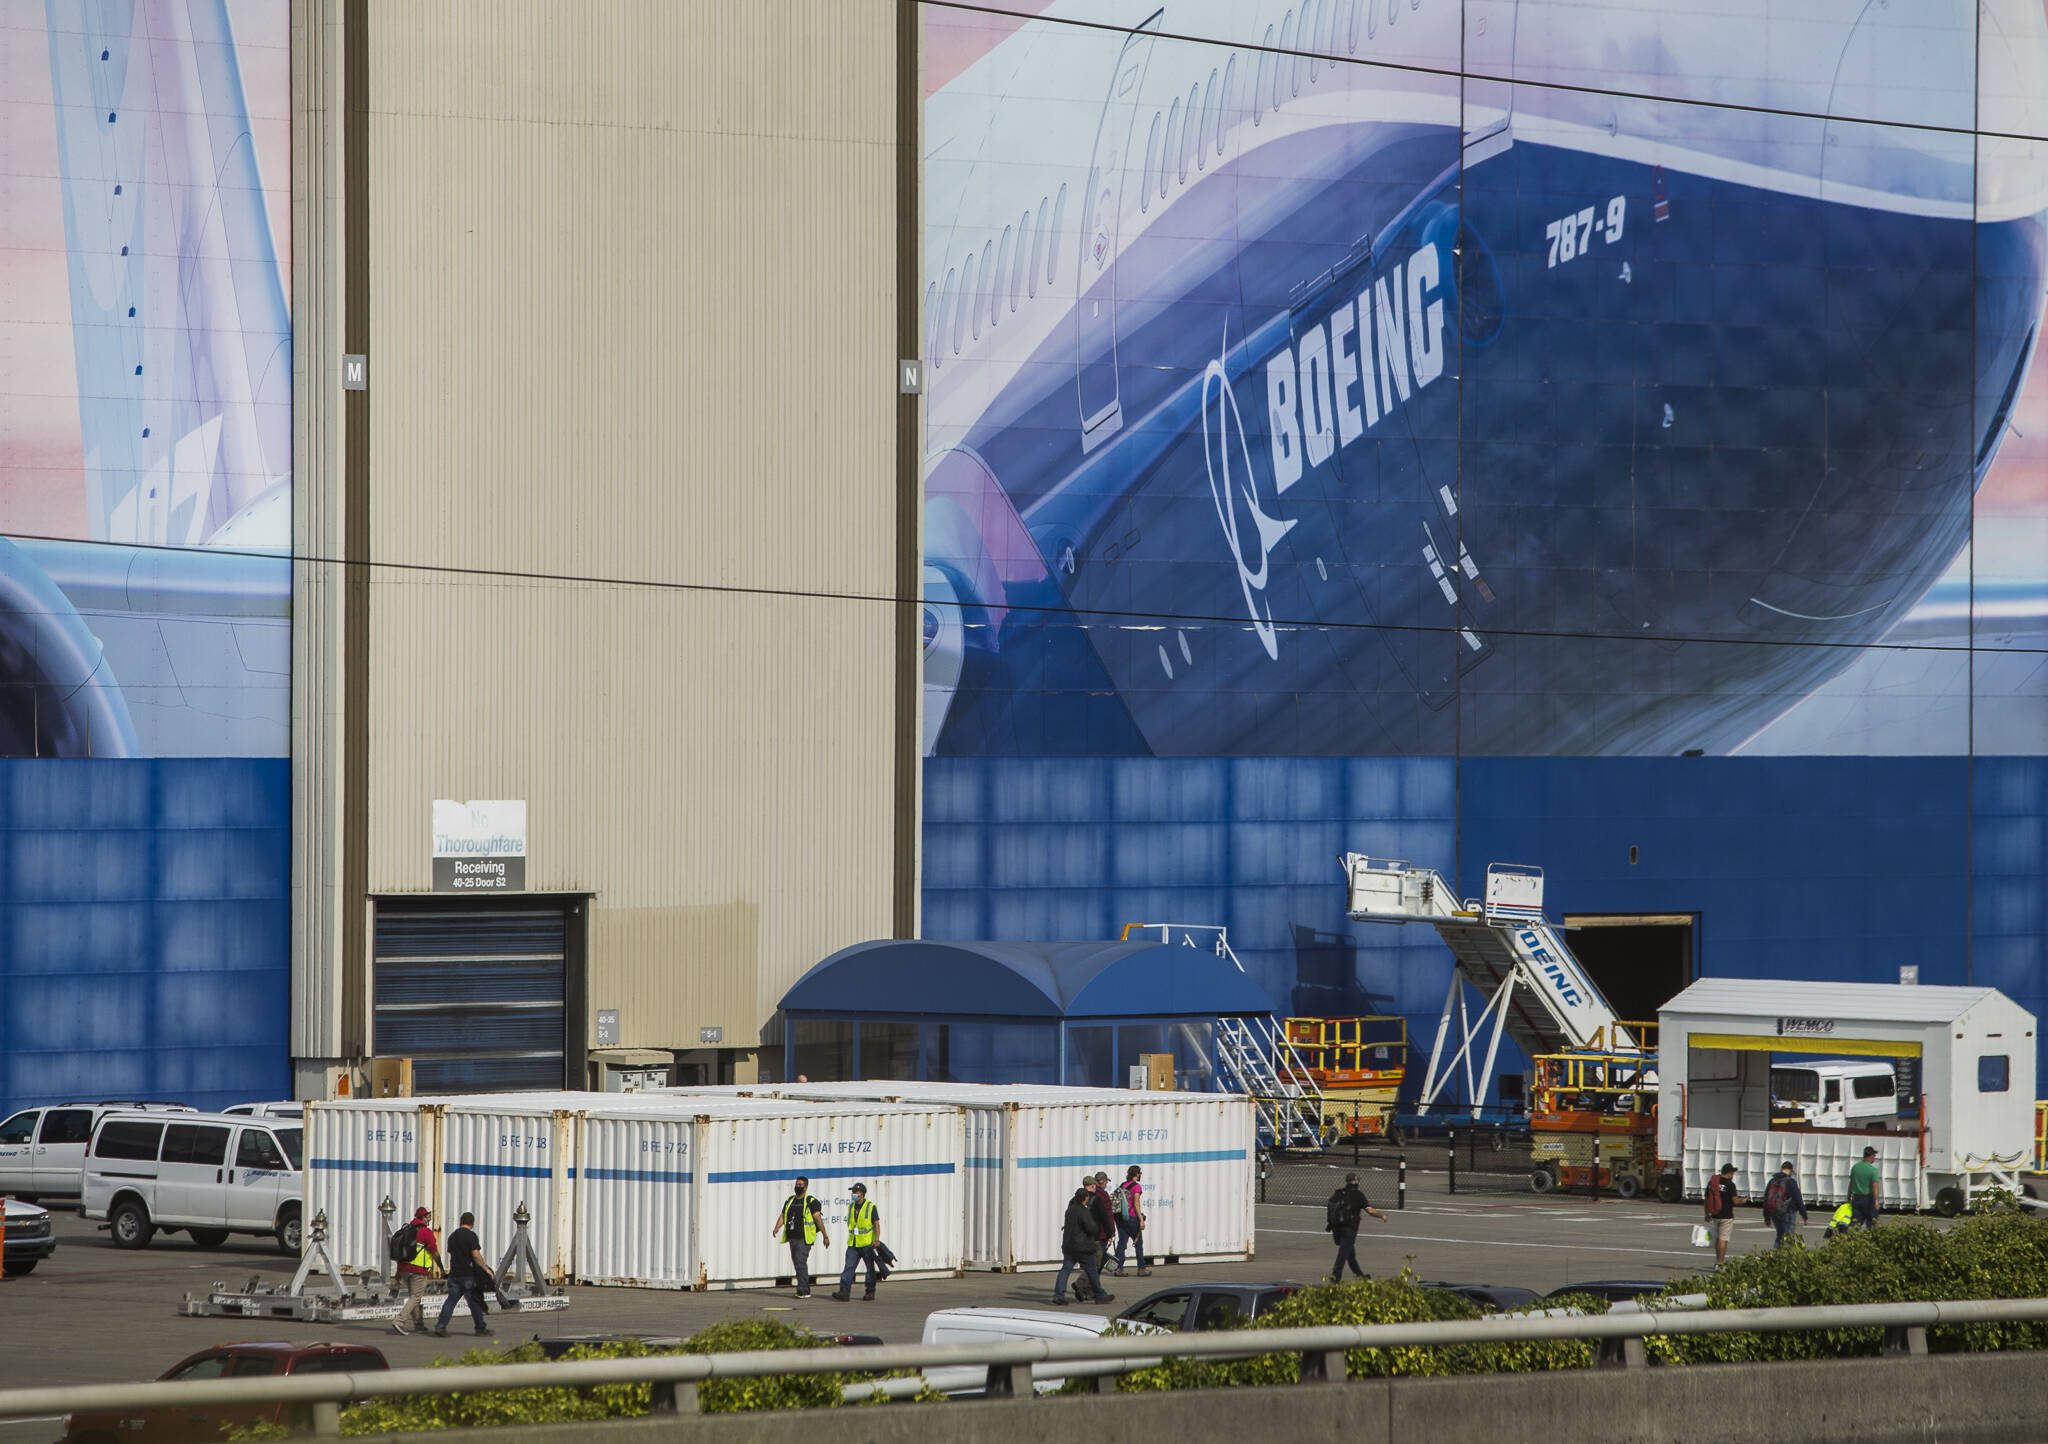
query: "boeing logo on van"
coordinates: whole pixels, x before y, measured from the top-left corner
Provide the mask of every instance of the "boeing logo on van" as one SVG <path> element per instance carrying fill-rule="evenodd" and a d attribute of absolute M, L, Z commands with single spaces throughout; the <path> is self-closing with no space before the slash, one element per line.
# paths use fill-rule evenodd
<path fill-rule="evenodd" d="M 1562 966 L 1543 945 L 1535 929 L 1523 929 L 1517 935 L 1530 957 L 1566 1004 L 1570 1006 L 1581 1006 L 1585 1001 Z"/>

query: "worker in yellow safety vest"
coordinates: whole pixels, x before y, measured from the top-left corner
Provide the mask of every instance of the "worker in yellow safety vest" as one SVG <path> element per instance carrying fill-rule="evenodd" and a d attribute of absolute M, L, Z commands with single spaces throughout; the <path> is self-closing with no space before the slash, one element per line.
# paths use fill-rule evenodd
<path fill-rule="evenodd" d="M 807 1264 L 811 1247 L 821 1243 L 829 1247 L 830 1241 L 825 1229 L 820 1201 L 808 1191 L 808 1179 L 799 1175 L 794 1181 L 792 1190 L 779 1211 L 770 1237 L 780 1236 L 789 1245 L 797 1298 L 810 1297 L 813 1280 Z"/>
<path fill-rule="evenodd" d="M 844 1265 L 838 1288 L 831 1297 L 841 1301 L 849 1301 L 857 1266 L 865 1260 L 867 1270 L 864 1300 L 874 1300 L 879 1271 L 877 1250 L 880 1245 L 880 1226 L 878 1209 L 868 1198 L 866 1184 L 856 1183 L 851 1187 L 852 1198 L 847 1217 L 847 1242 Z"/>

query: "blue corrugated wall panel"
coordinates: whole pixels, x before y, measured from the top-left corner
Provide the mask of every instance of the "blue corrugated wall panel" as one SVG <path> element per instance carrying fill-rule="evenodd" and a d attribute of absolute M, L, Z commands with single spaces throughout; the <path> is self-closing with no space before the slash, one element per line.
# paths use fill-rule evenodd
<path fill-rule="evenodd" d="M 71 1097 L 165 1097 L 206 1106 L 288 1094 L 290 764 L 287 759 L 260 759 L 0 760 L 0 1110 Z"/>
<path fill-rule="evenodd" d="M 932 758 L 926 761 L 925 934 L 932 937 L 1066 939 L 1113 937 L 1125 922 L 1224 923 L 1252 975 L 1280 1007 L 1315 1013 L 1399 1011 L 1422 1043 L 1433 1033 L 1450 959 L 1432 931 L 1349 924 L 1336 859 L 1346 849 L 1406 858 L 1454 872 L 1467 896 L 1480 891 L 1488 861 L 1532 862 L 1546 869 L 1549 912 L 1696 912 L 1701 918 L 1696 954 L 1706 975 L 1896 982 L 1899 964 L 1918 964 L 1922 982 L 1996 985 L 2039 1016 L 2048 1012 L 2048 758 L 1793 758 L 1011 759 Z"/>

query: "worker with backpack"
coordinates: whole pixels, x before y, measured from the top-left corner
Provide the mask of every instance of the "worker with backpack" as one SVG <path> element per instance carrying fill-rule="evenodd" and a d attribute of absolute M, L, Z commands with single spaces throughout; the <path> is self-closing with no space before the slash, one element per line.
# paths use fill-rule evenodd
<path fill-rule="evenodd" d="M 1150 1275 L 1152 1271 L 1145 1250 L 1143 1235 L 1145 1219 L 1142 1203 L 1142 1168 L 1132 1164 L 1127 1170 L 1126 1180 L 1112 1193 L 1111 1208 L 1117 1235 L 1114 1264 L 1114 1272 L 1119 1276 L 1123 1275 L 1127 1248 L 1135 1245 L 1139 1276 Z"/>
<path fill-rule="evenodd" d="M 1777 1175 L 1772 1178 L 1763 1195 L 1762 1206 L 1765 1220 L 1776 1229 L 1775 1247 L 1783 1247 L 1794 1234 L 1798 1224 L 1807 1221 L 1808 1216 L 1801 1189 L 1796 1177 L 1792 1161 L 1786 1159 Z"/>
<path fill-rule="evenodd" d="M 389 1239 L 388 1254 L 406 1291 L 405 1302 L 393 1324 L 393 1331 L 402 1335 L 425 1329 L 423 1302 L 427 1281 L 439 1268 L 438 1240 L 431 1226 L 431 1211 L 424 1205 L 420 1205 L 409 1223 L 397 1230 Z"/>
<path fill-rule="evenodd" d="M 1347 1173 L 1344 1185 L 1335 1191 L 1326 1202 L 1326 1230 L 1332 1234 L 1337 1250 L 1331 1281 L 1342 1283 L 1346 1263 L 1360 1280 L 1367 1277 L 1356 1257 L 1355 1246 L 1361 1218 L 1369 1215 L 1384 1223 L 1387 1217 L 1372 1206 L 1358 1185 L 1358 1174 Z"/>

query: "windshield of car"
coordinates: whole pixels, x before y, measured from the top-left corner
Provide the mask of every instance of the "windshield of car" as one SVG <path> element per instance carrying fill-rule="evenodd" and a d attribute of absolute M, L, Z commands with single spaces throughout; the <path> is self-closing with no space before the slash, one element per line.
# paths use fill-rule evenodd
<path fill-rule="evenodd" d="M 163 1377 L 167 1379 L 199 1379 L 218 1378 L 224 1376 L 232 1357 L 224 1354 L 209 1354 L 182 1364 Z"/>
<path fill-rule="evenodd" d="M 1183 1322 L 1190 1294 L 1183 1290 L 1160 1295 L 1135 1307 L 1123 1316 L 1128 1321 L 1147 1324 L 1176 1331 Z"/>
<path fill-rule="evenodd" d="M 303 1166 L 303 1128 L 294 1127 L 277 1129 L 275 1136 L 284 1150 L 293 1170 L 301 1170 Z"/>
<path fill-rule="evenodd" d="M 1773 1068 L 1770 1075 L 1771 1092 L 1774 1099 L 1789 1103 L 1813 1103 L 1819 1100 L 1819 1079 L 1815 1070 L 1800 1068 Z"/>

